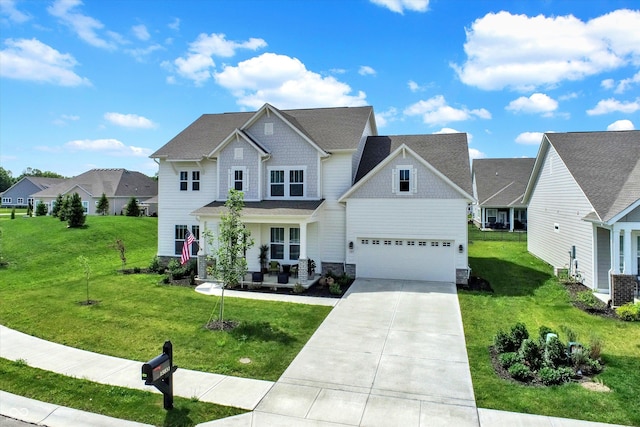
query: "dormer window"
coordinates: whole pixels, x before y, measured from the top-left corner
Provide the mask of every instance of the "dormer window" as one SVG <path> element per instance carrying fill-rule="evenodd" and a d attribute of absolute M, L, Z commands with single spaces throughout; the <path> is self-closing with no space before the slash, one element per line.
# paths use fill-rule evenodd
<path fill-rule="evenodd" d="M 234 189 L 238 191 L 246 192 L 248 189 L 248 172 L 245 166 L 240 167 L 235 167 L 229 170 L 229 183 L 228 185 L 230 189 Z"/>
<path fill-rule="evenodd" d="M 397 166 L 392 173 L 392 193 L 405 195 L 417 193 L 417 170 L 411 166 Z"/>

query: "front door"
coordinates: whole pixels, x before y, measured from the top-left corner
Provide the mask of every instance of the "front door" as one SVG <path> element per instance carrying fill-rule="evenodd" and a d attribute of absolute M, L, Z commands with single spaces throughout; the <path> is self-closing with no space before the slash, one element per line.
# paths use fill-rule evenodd
<path fill-rule="evenodd" d="M 507 212 L 501 211 L 499 211 L 498 214 L 498 222 L 503 224 L 507 224 L 508 221 L 507 216 Z"/>

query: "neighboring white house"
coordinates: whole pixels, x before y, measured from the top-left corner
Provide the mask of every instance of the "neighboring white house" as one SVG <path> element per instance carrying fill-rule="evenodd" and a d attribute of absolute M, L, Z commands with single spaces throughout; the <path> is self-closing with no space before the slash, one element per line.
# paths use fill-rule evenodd
<path fill-rule="evenodd" d="M 498 158 L 496 159 L 474 159 L 472 165 L 472 178 L 473 194 L 477 202 L 472 206 L 473 222 L 481 229 L 503 229 L 511 231 L 527 229 L 527 207 L 522 200 L 535 160 L 534 158 Z"/>
<path fill-rule="evenodd" d="M 468 268 L 466 215 L 468 203 L 472 202 L 466 134 L 451 134 L 378 137 L 373 107 L 328 108 L 284 110 L 265 104 L 259 111 L 203 115 L 151 156 L 159 163 L 159 211 L 158 256 L 173 257 L 180 255 L 187 229 L 199 238 L 206 229 L 216 233 L 229 189 L 234 188 L 244 193 L 243 221 L 250 230 L 255 244 L 246 255 L 250 271 L 259 271 L 258 246 L 269 245 L 269 259 L 285 264 L 299 264 L 300 281 L 307 280 L 306 261 L 313 258 L 319 271 L 346 272 L 353 276 L 446 281 L 465 280 Z M 200 259 L 213 252 L 200 238 L 202 249 Z"/>
<path fill-rule="evenodd" d="M 580 278 L 586 286 L 600 292 L 610 293 L 615 306 L 632 299 L 640 269 L 640 131 L 610 131 L 606 132 L 548 133 L 544 135 L 525 194 L 524 200 L 528 205 L 528 250 L 556 268 L 567 268 L 571 274 Z"/>
<path fill-rule="evenodd" d="M 133 196 L 146 208 L 149 207 L 148 214 L 153 214 L 156 209 L 155 205 L 144 205 L 144 203 L 157 195 L 158 184 L 156 180 L 139 172 L 122 169 L 93 169 L 33 194 L 32 197 L 36 202 L 40 201 L 46 204 L 51 212 L 55 203 L 56 198 L 60 194 L 64 196 L 79 193 L 86 214 L 96 214 L 96 209 L 98 202 L 104 193 L 109 202 L 109 213 L 114 215 L 121 214 Z"/>

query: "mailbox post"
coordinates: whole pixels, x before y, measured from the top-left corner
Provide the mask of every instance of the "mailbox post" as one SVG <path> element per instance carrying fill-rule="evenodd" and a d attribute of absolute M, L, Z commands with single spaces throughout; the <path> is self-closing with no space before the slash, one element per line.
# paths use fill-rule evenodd
<path fill-rule="evenodd" d="M 173 365 L 172 342 L 166 341 L 163 346 L 163 353 L 146 363 L 142 367 L 142 379 L 145 380 L 145 385 L 154 385 L 164 396 L 164 409 L 168 410 L 173 408 L 173 384 L 172 377 L 178 367 Z"/>

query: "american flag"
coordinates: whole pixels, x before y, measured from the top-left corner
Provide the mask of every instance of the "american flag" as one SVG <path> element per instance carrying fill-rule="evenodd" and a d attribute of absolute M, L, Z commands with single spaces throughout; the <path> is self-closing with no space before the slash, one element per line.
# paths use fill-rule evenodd
<path fill-rule="evenodd" d="M 195 239 L 192 233 L 190 233 L 187 229 L 185 235 L 185 240 L 183 245 L 181 259 L 181 265 L 184 265 L 190 258 L 190 247 L 192 243 L 194 243 Z"/>

